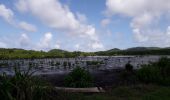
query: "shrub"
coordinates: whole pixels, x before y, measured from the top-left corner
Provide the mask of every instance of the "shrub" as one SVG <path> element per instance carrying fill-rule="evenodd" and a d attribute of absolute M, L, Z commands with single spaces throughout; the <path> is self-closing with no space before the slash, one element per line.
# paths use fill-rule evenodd
<path fill-rule="evenodd" d="M 128 62 L 125 66 L 125 70 L 124 70 L 120 73 L 121 83 L 124 82 L 122 83 L 126 85 L 131 84 L 135 84 L 137 81 L 136 74 L 134 70 L 133 72 L 133 66 L 129 63 Z"/>
<path fill-rule="evenodd" d="M 125 69 L 128 71 L 133 71 L 133 66 L 129 63 L 128 63 L 125 65 Z"/>
<path fill-rule="evenodd" d="M 8 77 L 4 72 L 4 74 L 0 76 L 0 98 L 4 100 L 53 100 L 47 95 L 51 92 L 52 88 L 49 85 L 37 78 L 32 76 L 32 73 L 30 72 L 31 68 L 30 68 L 26 71 L 22 71 L 18 68 L 15 68 L 15 72 L 14 76 Z"/>
<path fill-rule="evenodd" d="M 74 87 L 78 88 L 79 87 L 84 88 L 85 87 L 89 87 L 93 86 L 92 79 L 92 78 L 89 72 L 79 67 L 76 67 L 74 70 L 65 77 L 65 86 L 68 87 Z"/>
<path fill-rule="evenodd" d="M 137 75 L 140 80 L 146 83 L 154 83 L 164 85 L 170 85 L 170 59 L 166 58 L 162 58 L 157 62 L 146 65 L 143 65 L 142 68 L 137 71 Z"/>

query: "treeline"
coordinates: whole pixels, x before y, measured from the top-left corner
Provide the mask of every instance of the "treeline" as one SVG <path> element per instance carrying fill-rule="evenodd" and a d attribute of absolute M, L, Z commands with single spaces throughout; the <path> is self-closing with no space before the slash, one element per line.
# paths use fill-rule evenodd
<path fill-rule="evenodd" d="M 27 59 L 44 58 L 71 58 L 81 56 L 106 56 L 123 55 L 170 55 L 170 48 L 152 48 L 138 47 L 136 48 L 132 48 L 124 50 L 117 49 L 113 49 L 105 51 L 91 52 L 83 52 L 77 51 L 71 52 L 63 50 L 57 49 L 53 49 L 47 52 L 43 51 L 28 50 L 20 49 L 10 49 L 0 48 L 0 59 Z"/>
<path fill-rule="evenodd" d="M 44 58 L 71 58 L 81 56 L 93 56 L 96 54 L 92 53 L 78 52 L 77 51 L 71 52 L 66 51 L 57 49 L 54 49 L 47 52 L 43 51 L 28 50 L 20 49 L 7 49 L 1 48 L 0 51 L 0 57 L 1 61 L 3 59 L 29 59 Z"/>
<path fill-rule="evenodd" d="M 170 49 L 158 49 L 156 50 L 149 49 L 145 50 L 125 50 L 113 51 L 115 50 L 111 51 L 103 51 L 95 52 L 96 55 L 103 56 L 118 55 L 170 55 Z"/>

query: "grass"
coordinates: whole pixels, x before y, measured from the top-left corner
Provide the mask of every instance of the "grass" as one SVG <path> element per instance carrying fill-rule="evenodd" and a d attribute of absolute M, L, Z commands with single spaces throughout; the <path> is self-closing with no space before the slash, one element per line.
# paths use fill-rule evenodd
<path fill-rule="evenodd" d="M 155 85 L 138 85 L 134 86 L 119 86 L 115 88 L 108 89 L 107 92 L 103 93 L 91 94 L 75 93 L 62 93 L 60 94 L 60 98 L 57 100 L 170 100 L 170 87 L 167 87 Z"/>
<path fill-rule="evenodd" d="M 170 86 L 165 86 L 149 84 L 131 85 L 122 85 L 110 87 L 105 87 L 106 92 L 104 93 L 71 93 L 59 91 L 49 91 L 45 89 L 41 88 L 48 86 L 36 79 L 33 83 L 33 80 L 31 79 L 27 79 L 30 77 L 26 76 L 26 77 L 19 74 L 18 72 L 19 76 L 16 73 L 16 75 L 13 79 L 15 78 L 14 83 L 12 80 L 8 80 L 8 78 L 6 81 L 2 81 L 7 83 L 1 84 L 1 89 L 0 88 L 1 93 L 8 93 L 3 95 L 6 97 L 4 97 L 1 94 L 0 98 L 1 96 L 0 100 L 3 97 L 3 100 L 170 100 Z M 11 89 L 13 89 L 11 90 L 16 92 L 14 93 L 15 92 L 10 93 Z M 20 98 L 17 98 L 16 95 L 18 94 Z M 5 91 L 2 90 L 3 88 L 3 86 Z M 37 91 L 32 91 L 35 90 Z M 13 86 L 14 84 L 14 88 Z M 9 92 L 8 90 L 9 88 Z"/>
<path fill-rule="evenodd" d="M 15 72 L 14 76 L 8 77 L 5 73 L 2 75 L 0 75 L 0 99 L 2 100 L 3 97 L 3 100 L 53 100 L 50 95 L 51 95 L 52 87 L 47 83 L 43 81 L 38 78 L 32 76 L 33 73 L 31 71 L 30 73 L 31 67 L 26 71 L 21 71 L 20 68 L 15 67 Z"/>

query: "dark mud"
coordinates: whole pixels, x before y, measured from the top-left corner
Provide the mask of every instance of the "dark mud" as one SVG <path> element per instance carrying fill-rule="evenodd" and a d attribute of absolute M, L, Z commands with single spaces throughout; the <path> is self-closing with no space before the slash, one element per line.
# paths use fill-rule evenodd
<path fill-rule="evenodd" d="M 95 86 L 99 87 L 100 86 L 110 86 L 118 84 L 120 80 L 120 75 L 122 71 L 122 70 L 117 69 L 115 70 L 103 70 L 105 71 L 98 70 L 94 71 L 90 71 L 91 76 L 92 75 L 94 82 L 93 82 Z M 50 83 L 55 86 L 62 86 L 60 87 L 64 86 L 64 79 L 67 74 L 68 76 L 68 71 L 67 73 L 63 73 L 47 74 L 41 75 L 40 77 L 44 80 Z"/>

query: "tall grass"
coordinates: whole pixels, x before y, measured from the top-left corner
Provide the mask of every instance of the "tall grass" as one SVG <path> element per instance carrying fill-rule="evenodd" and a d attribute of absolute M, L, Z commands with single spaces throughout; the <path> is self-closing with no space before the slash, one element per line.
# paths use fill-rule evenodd
<path fill-rule="evenodd" d="M 48 84 L 45 82 L 41 80 L 36 77 L 33 76 L 33 72 L 31 72 L 31 67 L 29 67 L 29 69 L 25 71 L 21 71 L 19 67 L 15 67 L 14 70 L 15 74 L 12 76 L 7 76 L 4 72 L 4 74 L 0 76 L 0 96 L 1 100 L 52 100 L 52 96 L 51 98 L 50 95 L 49 95 L 52 90 L 52 87 Z"/>

